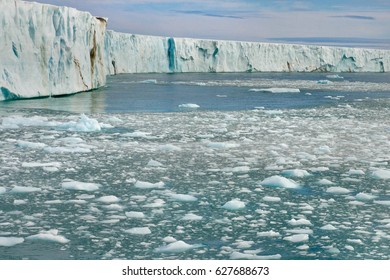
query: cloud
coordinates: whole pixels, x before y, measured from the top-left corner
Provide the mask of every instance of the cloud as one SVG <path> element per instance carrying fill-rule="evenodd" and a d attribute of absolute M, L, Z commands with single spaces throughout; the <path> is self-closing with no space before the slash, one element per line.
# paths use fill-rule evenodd
<path fill-rule="evenodd" d="M 181 11 L 183 10 L 173 10 L 173 12 L 181 14 L 187 14 L 205 16 L 209 17 L 226 18 L 239 19 L 243 19 L 243 17 L 239 16 L 231 15 L 227 15 L 219 13 L 209 12 L 193 10 Z"/>
<path fill-rule="evenodd" d="M 341 15 L 339 16 L 331 16 L 329 17 L 336 18 L 346 18 L 350 19 L 365 20 L 375 20 L 375 17 L 369 16 L 353 15 Z"/>

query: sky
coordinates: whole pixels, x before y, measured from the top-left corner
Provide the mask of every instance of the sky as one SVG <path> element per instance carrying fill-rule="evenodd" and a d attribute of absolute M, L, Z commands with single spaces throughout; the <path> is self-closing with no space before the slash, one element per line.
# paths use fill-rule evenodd
<path fill-rule="evenodd" d="M 108 18 L 108 28 L 116 31 L 136 34 L 228 40 L 272 42 L 304 43 L 330 45 L 340 45 L 360 47 L 364 46 L 390 49 L 390 0 L 284 0 L 227 0 L 223 1 L 209 0 L 100 0 L 34 0 L 38 2 L 73 7 L 79 10 L 88 11 L 94 15 Z"/>

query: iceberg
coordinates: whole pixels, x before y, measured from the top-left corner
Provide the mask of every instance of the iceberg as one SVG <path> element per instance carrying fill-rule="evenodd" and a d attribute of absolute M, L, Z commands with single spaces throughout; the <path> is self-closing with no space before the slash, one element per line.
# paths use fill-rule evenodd
<path fill-rule="evenodd" d="M 0 100 L 24 98 L 57 96 L 92 90 L 105 85 L 107 75 L 114 75 L 124 73 L 177 73 L 200 72 L 258 72 L 262 71 L 283 72 L 390 72 L 390 50 L 332 47 L 231 41 L 165 37 L 129 34 L 106 30 L 107 19 L 93 16 L 89 13 L 70 8 L 17 0 L 0 0 L 0 30 L 2 37 L 0 48 Z"/>

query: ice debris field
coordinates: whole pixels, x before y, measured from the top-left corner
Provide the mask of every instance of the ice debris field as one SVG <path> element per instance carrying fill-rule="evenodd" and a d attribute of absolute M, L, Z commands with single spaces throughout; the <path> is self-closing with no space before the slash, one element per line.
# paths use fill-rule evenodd
<path fill-rule="evenodd" d="M 390 250 L 390 158 L 390 103 L 382 99 L 348 105 L 295 110 L 195 111 L 167 113 L 99 114 L 76 114 L 34 109 L 0 111 L 0 148 L 2 152 L 0 168 L 0 259 L 388 259 Z"/>

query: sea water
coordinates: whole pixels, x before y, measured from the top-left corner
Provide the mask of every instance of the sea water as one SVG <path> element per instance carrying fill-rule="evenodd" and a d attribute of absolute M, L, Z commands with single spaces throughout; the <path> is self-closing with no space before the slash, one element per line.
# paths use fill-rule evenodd
<path fill-rule="evenodd" d="M 175 74 L 123 75 L 109 77 L 107 86 L 96 91 L 60 98 L 25 100 L 0 103 L 0 259 L 388 259 L 390 255 L 390 79 L 388 74 L 349 74 L 330 75 L 324 73 L 300 74 L 247 73 L 243 74 Z"/>

